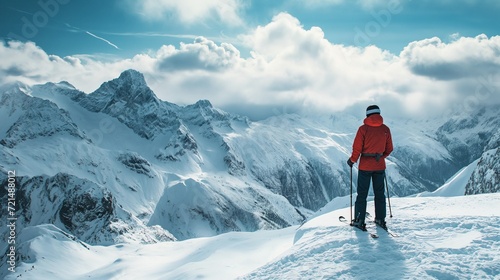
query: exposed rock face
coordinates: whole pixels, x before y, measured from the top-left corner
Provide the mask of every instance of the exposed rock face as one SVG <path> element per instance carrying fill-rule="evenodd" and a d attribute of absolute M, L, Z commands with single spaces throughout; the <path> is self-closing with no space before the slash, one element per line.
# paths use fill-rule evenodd
<path fill-rule="evenodd" d="M 161 232 L 154 228 L 150 229 L 136 220 L 116 202 L 111 192 L 93 182 L 81 179 L 65 173 L 59 173 L 52 177 L 46 176 L 38 176 L 30 178 L 17 178 L 18 185 L 16 195 L 17 203 L 16 212 L 18 217 L 16 224 L 19 231 L 26 227 L 44 224 L 53 224 L 75 236 L 80 240 L 92 244 L 113 244 L 117 242 L 129 241 L 150 242 L 165 241 L 175 239 L 167 232 Z M 6 201 L 7 192 L 3 188 L 0 192 L 0 197 Z M 6 178 L 2 178 L 2 184 L 6 184 Z M 126 235 L 134 233 L 133 238 Z M 142 233 L 137 230 L 141 227 Z"/>
<path fill-rule="evenodd" d="M 484 152 L 476 168 L 470 178 L 466 186 L 466 195 L 486 193 L 493 193 L 500 192 L 500 149 L 495 149 Z"/>
<path fill-rule="evenodd" d="M 151 167 L 151 164 L 145 159 L 136 153 L 122 153 L 118 158 L 119 161 L 132 171 L 136 172 L 136 173 L 145 175 L 149 177 L 153 178 Z"/>

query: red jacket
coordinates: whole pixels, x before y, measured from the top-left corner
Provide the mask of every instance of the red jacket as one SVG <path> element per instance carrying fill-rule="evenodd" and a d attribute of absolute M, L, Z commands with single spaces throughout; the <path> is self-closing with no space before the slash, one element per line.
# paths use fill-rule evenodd
<path fill-rule="evenodd" d="M 351 155 L 350 160 L 355 163 L 361 157 L 359 164 L 359 170 L 369 171 L 384 170 L 386 169 L 385 159 L 393 150 L 393 146 L 390 128 L 383 124 L 383 117 L 379 114 L 374 114 L 364 119 L 364 125 L 360 126 L 354 139 L 352 155 Z M 375 157 L 365 156 L 361 154 L 382 154 L 381 158 L 377 161 Z"/>

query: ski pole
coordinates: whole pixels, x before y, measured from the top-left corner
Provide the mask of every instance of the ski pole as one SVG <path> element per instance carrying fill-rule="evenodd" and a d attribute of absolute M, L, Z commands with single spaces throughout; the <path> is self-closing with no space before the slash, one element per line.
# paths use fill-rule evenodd
<path fill-rule="evenodd" d="M 392 218 L 393 217 L 392 212 L 392 210 L 390 200 L 390 196 L 388 186 L 386 174 L 384 173 L 385 182 L 387 193 L 388 202 L 390 213 L 390 218 Z"/>
<path fill-rule="evenodd" d="M 350 223 L 352 224 L 353 219 L 352 208 L 352 166 L 350 166 Z"/>

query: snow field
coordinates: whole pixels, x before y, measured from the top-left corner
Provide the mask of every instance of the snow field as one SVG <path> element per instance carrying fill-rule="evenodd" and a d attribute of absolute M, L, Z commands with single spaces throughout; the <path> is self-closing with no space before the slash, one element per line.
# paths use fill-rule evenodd
<path fill-rule="evenodd" d="M 377 232 L 380 237 L 374 240 L 366 233 L 354 229 L 338 221 L 340 214 L 349 218 L 349 208 L 336 210 L 315 218 L 298 229 L 294 246 L 284 253 L 279 259 L 256 270 L 241 279 L 500 279 L 500 237 L 498 233 L 500 218 L 499 194 L 473 196 L 428 198 L 396 198 L 392 200 L 393 205 L 394 219 L 388 219 L 388 226 L 400 236 L 392 238 L 383 230 L 369 223 L 370 230 Z M 368 205 L 368 211 L 374 211 L 371 201 Z"/>
<path fill-rule="evenodd" d="M 371 230 L 377 232 L 380 237 L 375 239 L 338 221 L 340 215 L 349 216 L 349 208 L 345 208 L 345 199 L 334 199 L 326 208 L 335 209 L 335 202 L 343 207 L 314 218 L 299 228 L 295 226 L 280 230 L 250 232 L 233 232 L 212 237 L 191 239 L 177 242 L 166 242 L 146 245 L 130 244 L 107 246 L 91 246 L 79 243 L 64 236 L 53 225 L 44 225 L 25 229 L 20 239 L 31 258 L 20 264 L 15 273 L 9 274 L 5 279 L 255 279 L 500 279 L 500 238 L 498 228 L 500 221 L 500 193 L 469 196 L 397 198 L 392 199 L 394 218 L 388 220 L 389 227 L 401 236 L 392 238 L 384 231 L 369 224 Z M 368 210 L 373 212 L 373 202 L 368 202 Z"/>

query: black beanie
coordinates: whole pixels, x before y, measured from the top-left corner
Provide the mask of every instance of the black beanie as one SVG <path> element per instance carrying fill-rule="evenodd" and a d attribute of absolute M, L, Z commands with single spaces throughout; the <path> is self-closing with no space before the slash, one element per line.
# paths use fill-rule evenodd
<path fill-rule="evenodd" d="M 367 107 L 366 111 L 366 115 L 367 117 L 373 114 L 379 114 L 381 113 L 380 108 L 376 105 L 371 105 Z"/>

